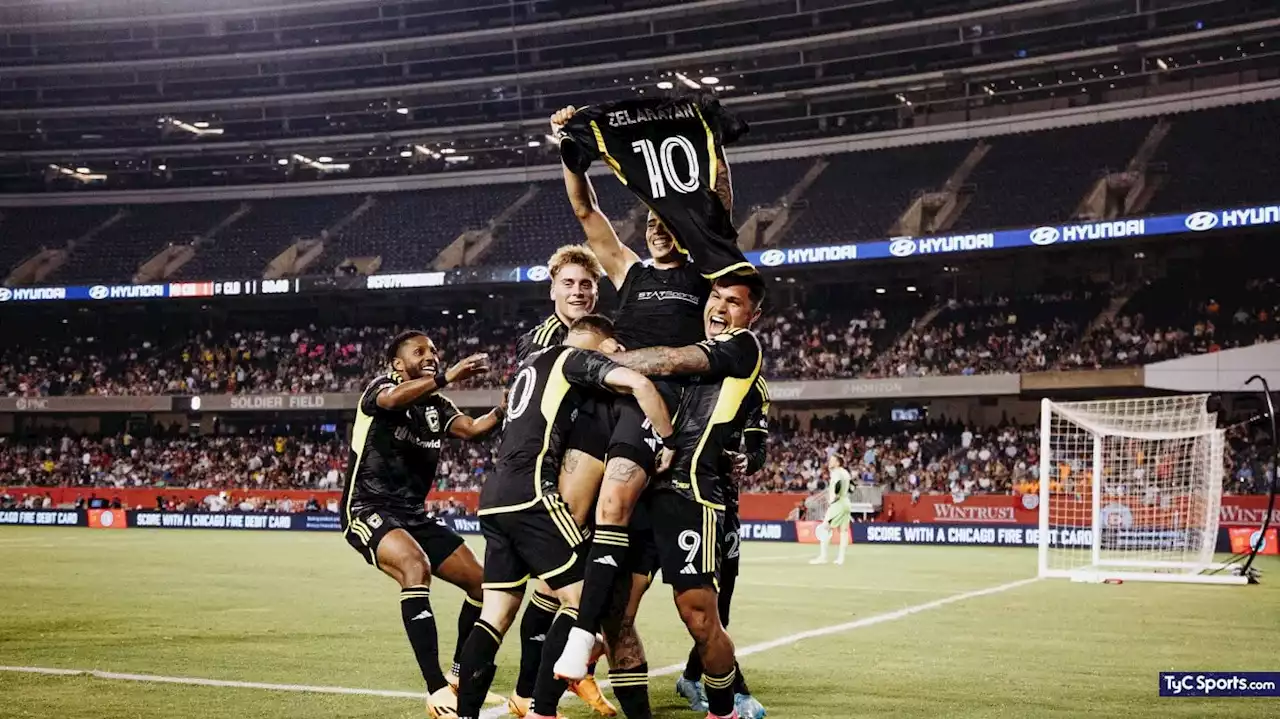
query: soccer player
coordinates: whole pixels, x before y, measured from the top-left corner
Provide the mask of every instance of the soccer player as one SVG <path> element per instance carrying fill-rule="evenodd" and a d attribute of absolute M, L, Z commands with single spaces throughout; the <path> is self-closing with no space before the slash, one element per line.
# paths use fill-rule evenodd
<path fill-rule="evenodd" d="M 598 282 L 604 271 L 590 249 L 577 245 L 567 245 L 555 250 L 548 262 L 551 283 L 550 294 L 554 307 L 553 314 L 517 340 L 517 363 L 523 363 L 532 352 L 563 343 L 569 327 L 577 319 L 594 311 L 598 296 Z M 509 711 L 517 717 L 524 717 L 529 711 L 545 638 L 559 609 L 559 602 L 543 581 L 534 579 L 532 597 L 524 612 L 520 625 L 521 659 L 515 689 L 507 703 Z M 589 470 L 591 465 L 598 463 L 602 473 L 607 437 L 603 443 L 591 441 L 575 433 L 571 435 L 563 466 Z M 561 483 L 561 490 L 579 526 L 584 526 L 600 483 L 570 481 Z M 572 682 L 569 688 L 597 712 L 608 717 L 616 716 L 617 710 L 602 694 L 593 676 L 590 672 L 582 681 Z M 580 408 L 581 426 L 593 426 L 593 399 Z"/>
<path fill-rule="evenodd" d="M 646 244 L 651 262 L 645 263 L 620 240 L 609 219 L 601 211 L 589 178 L 564 166 L 563 176 L 569 200 L 586 236 L 587 242 L 619 294 L 619 308 L 615 316 L 617 343 L 629 350 L 665 345 L 690 345 L 703 339 L 702 309 L 710 291 L 709 283 L 690 262 L 666 226 L 650 211 L 646 229 Z M 574 631 L 579 646 L 585 646 L 600 630 L 618 580 L 629 569 L 625 566 L 628 556 L 645 556 L 653 551 L 631 551 L 632 537 L 651 542 L 649 531 L 641 536 L 629 529 L 633 512 L 654 470 L 654 458 L 658 440 L 633 401 L 615 400 L 615 424 L 607 452 L 607 463 L 596 509 L 596 526 L 589 550 L 581 610 Z M 587 674 L 585 656 L 577 655 L 560 659 L 555 668 L 556 675 L 575 681 Z M 716 191 L 727 208 L 732 209 L 731 183 L 727 164 L 720 160 Z M 659 381 L 658 386 L 669 406 L 677 406 L 682 387 L 677 383 Z M 558 133 L 577 111 L 569 106 L 556 113 L 551 121 L 553 135 Z"/>
<path fill-rule="evenodd" d="M 529 718 L 554 717 L 566 684 L 552 676 L 551 667 L 560 653 L 576 616 L 581 595 L 584 558 L 577 550 L 584 537 L 558 488 L 559 470 L 577 411 L 588 397 L 600 392 L 633 395 L 648 421 L 668 440 L 673 433 L 669 412 L 653 383 L 639 373 L 622 367 L 594 349 L 613 336 L 612 323 L 606 318 L 590 314 L 573 322 L 564 344 L 532 354 L 521 367 L 509 388 L 510 410 L 498 456 L 497 471 L 483 484 L 479 513 L 486 542 L 483 610 L 463 649 L 458 715 L 464 719 L 476 718 L 493 677 L 495 657 L 503 637 L 519 609 L 525 586 L 532 575 L 544 580 L 560 601 L 560 610 L 547 636 Z"/>
<path fill-rule="evenodd" d="M 740 436 L 755 408 L 749 402 L 763 366 L 763 349 L 750 327 L 759 317 L 764 294 L 764 280 L 757 274 L 727 275 L 715 279 L 704 312 L 704 341 L 684 347 L 656 347 L 626 352 L 613 359 L 648 376 L 693 375 L 698 379 L 682 395 L 674 441 L 675 459 L 670 471 L 657 475 L 649 504 L 663 581 L 673 587 L 677 609 L 696 645 L 702 663 L 710 717 L 735 717 L 734 694 L 736 671 L 733 643 L 720 621 L 716 583 L 726 504 L 723 453 L 740 446 L 731 443 Z M 580 662 L 590 647 L 576 630 L 560 661 Z"/>
<path fill-rule="evenodd" d="M 843 565 L 849 540 L 852 509 L 849 494 L 852 480 L 842 455 L 834 453 L 828 458 L 829 478 L 828 492 L 829 504 L 823 521 L 816 530 L 820 543 L 820 553 L 818 557 L 810 561 L 810 564 L 825 564 L 827 560 L 827 549 L 833 532 L 840 532 L 840 544 L 835 564 Z"/>
<path fill-rule="evenodd" d="M 763 467 L 766 456 L 765 446 L 769 428 L 768 414 L 770 403 L 767 384 L 763 378 L 757 379 L 745 403 L 752 408 L 742 429 L 728 437 L 727 446 L 741 446 L 742 451 L 726 450 L 723 464 L 722 487 L 726 501 L 725 526 L 720 545 L 720 563 L 718 597 L 718 608 L 722 624 L 727 628 L 729 624 L 732 599 L 740 566 L 741 525 L 738 508 L 738 481 L 757 472 Z M 677 694 L 687 699 L 693 711 L 707 712 L 707 702 L 702 680 L 703 668 L 697 646 L 691 649 L 683 674 L 676 684 Z M 765 708 L 752 696 L 740 667 L 735 666 L 734 705 L 741 719 L 759 719 L 767 714 Z"/>
<path fill-rule="evenodd" d="M 351 456 L 342 501 L 341 525 L 347 540 L 367 561 L 399 583 L 402 620 L 428 691 L 427 712 L 433 717 L 451 716 L 457 700 L 439 665 L 436 621 L 429 599 L 432 574 L 462 589 L 468 594 L 458 619 L 459 645 L 453 657 L 458 661 L 462 639 L 479 616 L 482 571 L 477 559 L 458 534 L 425 511 L 425 501 L 435 477 L 440 449 L 445 436 L 475 440 L 495 430 L 505 413 L 501 405 L 476 420 L 463 413 L 439 391 L 450 384 L 488 372 L 487 355 L 475 354 L 444 370 L 434 343 L 421 331 L 405 331 L 394 337 L 386 353 L 390 372 L 371 381 L 360 398 L 351 441 Z"/>

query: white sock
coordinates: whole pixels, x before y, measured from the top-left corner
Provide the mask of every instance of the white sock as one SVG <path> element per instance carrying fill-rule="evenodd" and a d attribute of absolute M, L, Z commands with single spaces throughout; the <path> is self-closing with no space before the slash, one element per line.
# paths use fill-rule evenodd
<path fill-rule="evenodd" d="M 596 636 L 591 633 L 577 627 L 573 627 L 567 639 L 565 647 L 554 668 L 555 674 L 562 677 L 574 679 L 582 679 L 586 674 L 591 654 L 596 642 Z"/>

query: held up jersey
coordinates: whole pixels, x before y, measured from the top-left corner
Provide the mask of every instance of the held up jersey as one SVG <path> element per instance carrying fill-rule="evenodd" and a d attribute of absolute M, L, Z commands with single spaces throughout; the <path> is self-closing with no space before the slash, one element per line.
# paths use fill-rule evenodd
<path fill-rule="evenodd" d="M 660 346 L 685 346 L 705 339 L 703 310 L 710 292 L 710 283 L 688 264 L 673 269 L 659 269 L 640 263 L 635 263 L 630 268 L 618 292 L 619 307 L 615 314 L 615 332 L 617 341 L 628 350 Z"/>
<path fill-rule="evenodd" d="M 751 476 L 764 466 L 766 451 L 765 443 L 768 437 L 770 401 L 767 383 L 762 377 L 757 378 L 744 402 L 746 410 L 745 419 L 741 426 L 731 425 L 726 441 L 726 450 L 745 453 L 748 458 L 746 474 Z M 727 515 L 736 519 L 739 509 L 739 489 L 738 478 L 734 475 L 731 461 L 722 455 L 722 465 L 719 475 L 721 480 Z"/>
<path fill-rule="evenodd" d="M 716 510 L 726 510 L 725 486 L 733 477 L 727 477 L 723 454 L 726 449 L 738 451 L 748 419 L 767 395 L 755 389 L 763 364 L 762 350 L 757 337 L 749 330 L 736 328 L 696 345 L 709 355 L 710 369 L 705 375 L 694 378 L 686 388 L 681 399 L 674 439 L 677 449 L 675 464 L 667 475 L 659 476 L 658 481 L 669 485 L 685 497 Z"/>
<path fill-rule="evenodd" d="M 632 99 L 581 108 L 565 126 L 561 143 L 561 156 L 568 168 L 581 174 L 595 158 L 604 160 L 623 183 L 653 210 L 675 237 L 679 250 L 689 256 L 705 277 L 713 278 L 732 272 L 754 269 L 737 245 L 737 235 L 730 212 L 714 191 L 723 144 L 731 143 L 747 130 L 744 123 L 722 108 L 713 96 L 694 98 Z"/>
<path fill-rule="evenodd" d="M 532 329 L 519 337 L 516 345 L 517 363 L 523 363 L 528 356 L 534 352 L 563 343 L 568 331 L 568 326 L 563 323 L 555 313 L 547 318 Z"/>
<path fill-rule="evenodd" d="M 557 488 L 559 469 L 578 410 L 591 394 L 610 391 L 604 382 L 607 374 L 620 366 L 602 354 L 559 345 L 530 355 L 521 367 L 510 385 L 503 438 L 499 447 L 495 473 L 486 479 L 480 494 L 480 515 L 523 510 L 536 505 Z"/>
<path fill-rule="evenodd" d="M 376 399 L 381 392 L 398 384 L 398 380 L 388 375 L 375 378 L 365 389 L 360 399 L 352 434 L 349 460 L 343 498 L 343 521 L 349 520 L 351 508 L 372 504 L 408 514 L 425 513 L 424 502 L 434 481 L 441 447 L 451 424 L 462 413 L 450 399 L 436 392 L 405 410 L 387 410 L 378 406 Z"/>

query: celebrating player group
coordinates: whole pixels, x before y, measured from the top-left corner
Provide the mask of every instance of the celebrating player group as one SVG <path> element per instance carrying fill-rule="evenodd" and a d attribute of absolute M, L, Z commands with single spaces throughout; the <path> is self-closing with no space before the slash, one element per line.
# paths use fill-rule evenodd
<path fill-rule="evenodd" d="M 750 328 L 760 315 L 765 283 L 736 246 L 730 177 L 722 149 L 746 128 L 709 98 L 627 101 L 555 113 L 551 130 L 560 141 L 568 200 L 585 233 L 586 244 L 561 247 L 548 261 L 554 313 L 518 341 L 518 364 L 501 405 L 478 419 L 463 414 L 441 393 L 449 384 L 488 372 L 487 357 L 477 354 L 445 369 L 431 340 L 420 332 L 401 333 L 388 350 L 388 373 L 370 382 L 359 403 L 343 505 L 342 525 L 350 545 L 401 585 L 402 620 L 428 689 L 430 716 L 475 719 L 490 699 L 497 652 L 532 588 L 519 628 L 521 656 L 518 680 L 506 707 L 518 717 L 558 717 L 558 702 L 568 688 L 606 717 L 619 713 L 601 694 L 593 677 L 596 658 L 607 657 L 610 683 L 626 718 L 650 718 L 647 658 L 634 619 L 655 575 L 672 588 L 677 611 L 694 642 L 676 691 L 709 718 L 765 716 L 737 666 L 734 645 L 726 630 L 738 564 L 737 481 L 763 466 L 769 404 L 761 345 Z M 479 514 L 485 545 L 483 566 L 455 533 L 423 510 L 442 440 L 480 438 L 501 431 L 497 460 L 480 493 Z M 585 169 L 600 159 L 650 208 L 645 239 L 650 258 L 645 261 L 623 243 L 600 209 Z M 447 677 L 439 665 L 435 614 L 428 595 L 433 574 L 466 590 L 451 671 Z M 602 276 L 618 291 L 619 306 L 612 320 L 594 312 Z"/>

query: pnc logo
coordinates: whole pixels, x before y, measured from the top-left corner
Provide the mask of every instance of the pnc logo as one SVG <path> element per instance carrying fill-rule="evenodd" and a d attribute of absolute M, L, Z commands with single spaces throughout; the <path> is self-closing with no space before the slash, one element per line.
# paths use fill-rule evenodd
<path fill-rule="evenodd" d="M 1061 237 L 1061 233 L 1057 228 L 1045 226 L 1037 228 L 1030 233 L 1030 240 L 1034 245 L 1044 246 L 1052 244 L 1058 241 Z"/>
<path fill-rule="evenodd" d="M 760 263 L 765 266 L 772 267 L 782 265 L 786 259 L 786 253 L 777 249 L 771 249 L 763 252 L 760 257 Z"/>
<path fill-rule="evenodd" d="M 1190 215 L 1185 219 L 1185 224 L 1188 229 L 1197 232 L 1207 231 L 1218 226 L 1219 220 L 1218 213 L 1202 211 Z"/>
<path fill-rule="evenodd" d="M 904 257 L 912 255 L 916 250 L 916 243 L 913 239 L 903 238 L 892 241 L 889 246 L 889 250 L 892 255 L 899 257 Z"/>

